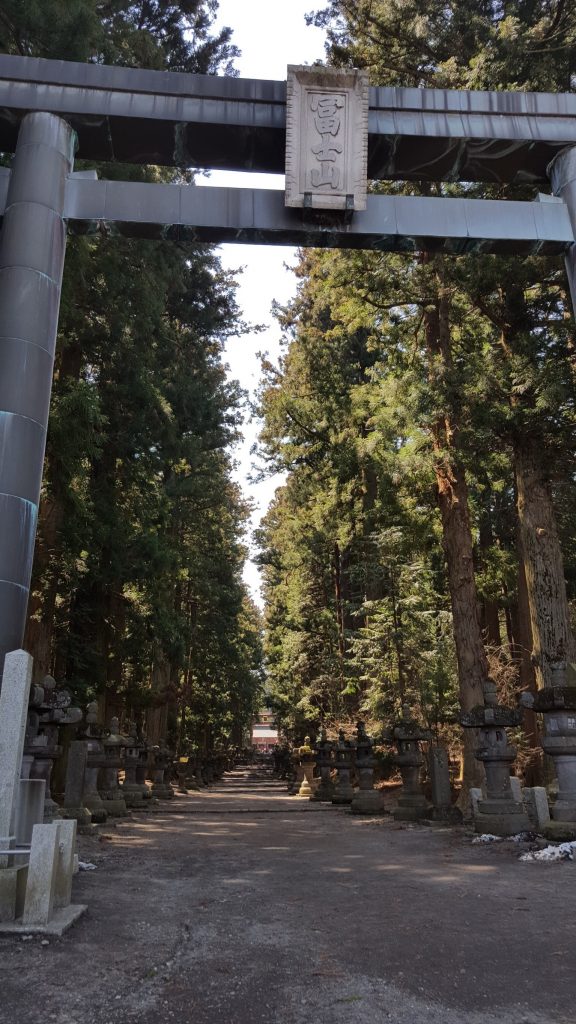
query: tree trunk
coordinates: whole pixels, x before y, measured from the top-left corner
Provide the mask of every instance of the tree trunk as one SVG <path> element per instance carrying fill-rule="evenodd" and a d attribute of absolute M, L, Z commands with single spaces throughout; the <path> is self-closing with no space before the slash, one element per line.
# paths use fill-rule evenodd
<path fill-rule="evenodd" d="M 564 574 L 563 559 L 555 519 L 550 486 L 542 461 L 539 448 L 533 438 L 523 437 L 516 440 L 514 451 L 517 494 L 517 503 L 532 633 L 532 659 L 539 688 L 551 685 L 551 665 L 560 661 L 575 662 L 576 652 L 570 621 Z"/>
<path fill-rule="evenodd" d="M 501 640 L 499 613 L 499 609 L 497 601 L 484 597 L 481 606 L 481 629 L 486 642 L 493 647 L 501 647 Z M 479 531 L 479 561 L 482 566 L 485 561 L 485 553 L 495 543 L 489 514 L 486 509 L 480 516 Z"/>
<path fill-rule="evenodd" d="M 457 453 L 458 425 L 454 418 L 454 411 L 450 410 L 432 425 L 437 495 L 443 530 L 443 544 L 446 560 L 453 618 L 453 626 L 458 667 L 460 705 L 463 712 L 483 702 L 483 685 L 488 675 L 488 665 L 482 637 L 474 571 L 473 546 L 469 515 L 467 485 L 463 466 L 459 462 Z M 438 299 L 434 306 L 428 305 L 423 312 L 427 346 L 430 357 L 430 385 L 434 388 L 439 356 L 442 372 L 452 364 L 449 314 L 450 308 L 449 294 L 438 279 Z M 475 735 L 472 730 L 464 730 L 462 790 L 459 801 L 462 810 L 467 809 L 470 786 L 480 785 L 483 779 L 483 767 L 474 757 Z"/>

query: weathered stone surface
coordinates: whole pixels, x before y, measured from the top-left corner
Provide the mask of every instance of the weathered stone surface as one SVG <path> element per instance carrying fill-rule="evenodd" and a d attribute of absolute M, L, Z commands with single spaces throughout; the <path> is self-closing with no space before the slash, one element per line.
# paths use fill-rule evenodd
<path fill-rule="evenodd" d="M 71 743 L 68 750 L 68 757 L 65 788 L 64 811 L 66 818 L 74 818 L 80 826 L 86 827 L 91 825 L 92 818 L 89 810 L 84 804 L 85 776 L 88 752 L 86 741 L 76 740 Z"/>
<path fill-rule="evenodd" d="M 402 790 L 398 800 L 398 805 L 393 814 L 395 820 L 417 821 L 427 817 L 429 813 L 429 806 L 423 793 L 420 778 L 424 761 L 419 742 L 430 739 L 430 733 L 415 720 L 408 705 L 403 705 L 401 718 L 391 731 L 391 736 L 397 747 L 397 752 L 392 759 L 399 769 L 402 777 Z"/>
<path fill-rule="evenodd" d="M 483 797 L 482 789 L 478 787 L 471 787 L 469 791 L 471 806 L 472 814 L 473 818 L 476 818 L 478 814 L 478 808 L 479 802 Z"/>
<path fill-rule="evenodd" d="M 52 916 L 55 898 L 59 851 L 59 823 L 34 825 L 24 907 L 22 919 L 23 925 L 46 925 Z"/>
<path fill-rule="evenodd" d="M 354 788 L 351 781 L 351 774 L 354 749 L 351 741 L 346 740 L 343 730 L 340 730 L 338 740 L 335 746 L 335 767 L 337 772 L 337 776 L 331 803 L 338 805 L 344 805 L 351 804 L 354 797 Z"/>
<path fill-rule="evenodd" d="M 354 793 L 350 809 L 352 814 L 384 814 L 384 799 L 380 791 L 374 789 L 374 768 L 373 745 L 372 739 L 367 733 L 363 722 L 358 720 L 356 736 L 356 769 L 359 781 L 359 787 Z"/>
<path fill-rule="evenodd" d="M 44 815 L 45 785 L 45 779 L 20 779 L 16 812 L 15 833 L 16 846 L 30 845 L 32 837 L 32 832 L 34 825 L 42 823 Z"/>
<path fill-rule="evenodd" d="M 510 785 L 512 793 L 514 800 L 521 803 L 523 798 L 522 795 L 522 787 L 520 779 L 516 776 L 512 775 L 510 777 Z"/>
<path fill-rule="evenodd" d="M 26 864 L 13 867 L 0 869 L 0 923 L 11 922 L 21 915 L 23 910 L 26 880 L 28 869 Z"/>
<path fill-rule="evenodd" d="M 524 806 L 530 822 L 531 827 L 536 831 L 540 831 L 550 823 L 550 813 L 547 794 L 545 787 L 527 787 L 522 790 L 522 795 Z"/>
<path fill-rule="evenodd" d="M 441 808 L 450 807 L 452 800 L 450 782 L 448 753 L 444 747 L 435 746 L 430 748 L 428 755 L 429 770 L 432 792 L 432 802 L 435 808 Z"/>
<path fill-rule="evenodd" d="M 506 836 L 529 830 L 530 823 L 521 800 L 514 799 L 510 770 L 516 758 L 516 748 L 508 742 L 506 727 L 519 724 L 523 713 L 521 709 L 498 705 L 496 686 L 492 679 L 487 678 L 484 683 L 484 703 L 459 716 L 463 727 L 476 728 L 478 740 L 475 756 L 484 765 L 486 776 L 486 797 L 478 800 L 474 817 L 475 828 L 478 832 Z"/>
<path fill-rule="evenodd" d="M 366 206 L 367 151 L 368 137 L 368 78 L 367 73 L 351 69 L 338 69 L 322 67 L 289 66 L 287 90 L 286 151 L 286 206 L 317 210 L 363 210 Z"/>
<path fill-rule="evenodd" d="M 58 851 L 54 903 L 54 908 L 58 909 L 66 907 L 71 903 L 72 880 L 74 872 L 74 860 L 76 848 L 76 839 L 77 823 L 75 819 L 61 821 L 57 823 L 58 835 Z"/>
<path fill-rule="evenodd" d="M 3 849 L 8 845 L 9 837 L 14 835 L 16 819 L 16 805 L 19 789 L 29 697 L 30 693 L 33 661 L 30 655 L 21 649 L 6 655 L 0 695 L 0 844 Z M 7 858 L 0 855 L 0 867 L 7 867 Z"/>

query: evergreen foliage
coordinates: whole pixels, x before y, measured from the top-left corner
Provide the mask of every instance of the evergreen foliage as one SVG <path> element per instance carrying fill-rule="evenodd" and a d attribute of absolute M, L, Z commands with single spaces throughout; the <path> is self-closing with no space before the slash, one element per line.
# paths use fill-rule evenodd
<path fill-rule="evenodd" d="M 266 656 L 272 682 L 292 728 L 302 724 L 287 712 L 291 703 L 313 720 L 350 716 L 358 710 L 386 717 L 407 696 L 431 723 L 454 715 L 458 693 L 462 708 L 482 700 L 482 682 L 489 670 L 522 688 L 547 682 L 551 662 L 576 655 L 563 576 L 562 539 L 571 599 L 574 551 L 569 523 L 574 500 L 574 321 L 561 265 L 536 256 L 521 261 L 492 257 L 449 258 L 422 253 L 412 257 L 371 253 L 310 251 L 300 257 L 298 298 L 278 315 L 287 347 L 279 368 L 264 365 L 262 452 L 270 467 L 288 471 L 286 483 L 264 525 L 261 537 L 268 602 Z M 309 20 L 326 29 L 330 64 L 368 68 L 372 85 L 478 89 L 571 90 L 576 69 L 576 14 L 565 1 L 497 4 L 465 0 L 439 5 L 426 0 L 333 0 Z M 376 191 L 534 199 L 533 188 L 376 183 Z M 302 648 L 310 652 L 312 636 L 318 652 L 313 666 L 302 659 Z"/>
<path fill-rule="evenodd" d="M 218 740 L 239 742 L 260 701 L 260 615 L 246 593 L 241 576 L 245 553 L 242 536 L 249 511 L 231 477 L 231 448 L 238 437 L 243 397 L 237 385 L 227 382 L 222 357 L 224 342 L 242 329 L 231 279 L 210 247 L 93 237 L 70 239 L 66 263 L 52 406 L 27 641 L 39 675 L 52 670 L 82 701 L 99 695 L 104 716 L 122 709 L 150 727 L 152 740 L 162 738 L 168 724 L 170 739 L 204 748 Z M 211 28 L 217 6 L 212 0 L 155 0 L 98 2 L 94 0 L 7 1 L 0 12 L 0 49 L 27 55 L 202 73 L 231 72 L 235 53 L 228 28 L 213 36 Z M 102 164 L 98 175 L 123 179 L 170 180 L 188 172 Z"/>

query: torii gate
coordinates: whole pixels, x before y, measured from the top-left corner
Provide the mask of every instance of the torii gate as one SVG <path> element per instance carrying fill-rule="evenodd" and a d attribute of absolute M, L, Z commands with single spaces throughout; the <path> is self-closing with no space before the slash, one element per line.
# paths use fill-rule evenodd
<path fill-rule="evenodd" d="M 348 104 L 348 81 L 329 81 L 330 69 L 290 69 L 288 133 L 286 83 L 152 71 L 4 56 L 0 58 L 0 152 L 16 152 L 11 170 L 0 175 L 0 211 L 4 214 L 0 243 L 0 671 L 5 653 L 22 647 L 32 569 L 67 230 L 80 234 L 109 229 L 128 236 L 209 242 L 227 241 L 360 248 L 401 252 L 424 250 L 450 253 L 565 254 L 572 297 L 576 297 L 576 95 L 382 88 L 369 89 L 361 74 Z M 73 173 L 74 153 L 83 159 L 284 173 L 288 144 L 288 194 L 259 190 L 98 181 L 94 173 Z M 533 202 L 364 195 L 366 179 L 551 183 L 555 195 Z M 298 148 L 304 145 L 315 164 L 305 183 Z M 314 99 L 302 106 L 308 73 Z M 310 133 L 316 131 L 316 147 L 311 146 Z M 345 181 L 347 159 L 352 183 Z"/>

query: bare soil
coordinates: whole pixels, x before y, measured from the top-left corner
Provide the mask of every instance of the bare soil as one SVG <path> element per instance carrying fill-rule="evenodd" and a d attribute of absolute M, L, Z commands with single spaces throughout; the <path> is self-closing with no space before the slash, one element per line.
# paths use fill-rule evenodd
<path fill-rule="evenodd" d="M 62 939 L 0 938 L 0 1021 L 5 1024 L 165 1024 L 173 1020 L 188 1024 L 313 1024 L 576 1024 L 576 863 L 521 863 L 517 844 L 473 845 L 464 831 L 422 826 L 401 827 L 389 819 L 359 819 L 343 810 L 288 798 L 282 785 L 263 778 L 253 769 L 236 770 L 212 790 L 179 797 L 152 810 L 103 826 L 100 836 L 81 838 L 81 858 L 96 863 L 97 870 L 76 876 L 73 899 L 90 907 L 83 919 Z"/>

